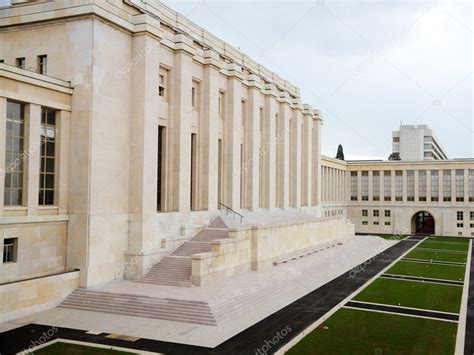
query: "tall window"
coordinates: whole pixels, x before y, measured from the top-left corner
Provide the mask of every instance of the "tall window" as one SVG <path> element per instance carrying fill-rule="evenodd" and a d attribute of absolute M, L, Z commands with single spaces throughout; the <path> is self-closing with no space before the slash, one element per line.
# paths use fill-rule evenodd
<path fill-rule="evenodd" d="M 47 74 L 47 55 L 39 55 L 37 58 L 37 69 L 38 73 L 45 75 Z"/>
<path fill-rule="evenodd" d="M 4 206 L 17 206 L 22 205 L 23 185 L 23 171 L 24 149 L 24 105 L 16 102 L 7 101 L 6 133 L 5 142 L 5 174 L 4 197 Z"/>
<path fill-rule="evenodd" d="M 164 186 L 165 164 L 164 166 L 165 160 L 165 126 L 158 126 L 158 149 L 157 172 L 157 211 L 164 211 Z"/>
<path fill-rule="evenodd" d="M 3 241 L 3 263 L 9 263 L 16 262 L 17 260 L 17 252 L 18 238 L 5 238 Z"/>
<path fill-rule="evenodd" d="M 373 171 L 372 174 L 372 183 L 373 195 L 372 197 L 373 201 L 379 201 L 380 199 L 380 172 L 378 171 Z"/>
<path fill-rule="evenodd" d="M 159 83 L 158 92 L 159 96 L 166 100 L 167 102 L 168 98 L 168 90 L 169 76 L 169 72 L 168 70 L 164 68 L 160 68 L 159 71 Z"/>
<path fill-rule="evenodd" d="M 398 201 L 402 201 L 403 199 L 403 171 L 396 171 L 395 174 L 395 200 Z"/>
<path fill-rule="evenodd" d="M 437 170 L 432 170 L 431 173 L 431 201 L 434 202 L 439 201 L 439 171 Z"/>
<path fill-rule="evenodd" d="M 451 170 L 443 170 L 443 201 L 446 202 L 450 202 L 451 200 Z"/>
<path fill-rule="evenodd" d="M 200 83 L 196 81 L 193 80 L 192 85 L 191 99 L 192 107 L 195 110 L 199 110 L 200 94 Z"/>
<path fill-rule="evenodd" d="M 391 171 L 384 171 L 384 201 L 391 201 Z"/>
<path fill-rule="evenodd" d="M 407 201 L 414 201 L 415 199 L 414 195 L 415 195 L 414 176 L 414 172 L 413 170 L 409 170 L 405 173 L 407 173 Z"/>
<path fill-rule="evenodd" d="M 56 124 L 56 112 L 50 109 L 42 108 L 41 113 L 41 147 L 39 193 L 39 205 L 54 205 L 54 191 L 55 169 L 55 146 Z"/>
<path fill-rule="evenodd" d="M 418 172 L 419 182 L 418 180 L 419 192 L 419 201 L 426 201 L 427 195 L 427 177 L 426 170 L 421 170 Z"/>
<path fill-rule="evenodd" d="M 464 216 L 463 211 L 457 211 L 457 227 L 459 228 L 463 228 L 464 226 L 463 222 Z"/>
<path fill-rule="evenodd" d="M 459 202 L 463 202 L 464 200 L 464 170 L 458 168 L 455 172 L 455 176 L 456 194 L 456 201 Z"/>
<path fill-rule="evenodd" d="M 361 185 L 362 195 L 362 200 L 364 201 L 368 201 L 368 171 L 362 171 Z"/>
<path fill-rule="evenodd" d="M 218 113 L 220 118 L 224 118 L 225 114 L 225 96 L 224 92 L 219 91 L 218 102 Z"/>
<path fill-rule="evenodd" d="M 468 183 L 469 187 L 469 202 L 474 202 L 474 169 L 470 169 L 469 172 L 469 179 Z"/>
<path fill-rule="evenodd" d="M 351 201 L 357 201 L 358 196 L 357 185 L 357 173 L 356 171 L 352 171 L 351 174 Z"/>

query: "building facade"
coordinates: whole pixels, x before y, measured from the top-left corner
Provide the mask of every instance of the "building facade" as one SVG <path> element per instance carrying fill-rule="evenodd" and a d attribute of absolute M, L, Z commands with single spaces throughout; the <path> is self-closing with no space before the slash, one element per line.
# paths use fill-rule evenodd
<path fill-rule="evenodd" d="M 472 215 L 471 173 L 474 168 L 472 160 L 437 162 L 346 162 L 321 156 L 322 113 L 301 102 L 299 89 L 158 1 L 127 1 L 72 0 L 17 2 L 0 10 L 0 236 L 3 258 L 0 268 L 0 319 L 15 318 L 24 312 L 51 307 L 77 287 L 91 287 L 119 279 L 140 277 L 159 261 L 212 222 L 223 207 L 249 214 L 279 211 L 282 221 L 270 226 L 229 230 L 233 242 L 217 243 L 205 257 L 192 258 L 193 276 L 197 282 L 251 269 L 259 270 L 286 256 L 354 234 L 354 224 L 357 232 L 393 233 L 412 223 L 411 216 L 418 211 L 428 211 L 434 218 L 435 232 L 444 235 L 471 235 L 467 217 Z M 376 224 L 374 218 L 364 219 L 369 212 L 375 216 L 375 209 L 384 223 Z M 462 210 L 463 226 L 452 227 Z M 379 199 L 390 185 L 390 201 Z M 379 213 L 390 209 L 390 225 Z M 433 200 L 432 186 L 439 186 L 437 202 Z M 446 186 L 451 187 L 451 200 L 444 200 Z M 462 189 L 458 191 L 458 172 L 462 170 Z M 419 187 L 426 175 L 426 189 Z M 383 174 L 390 171 L 390 184 Z M 304 220 L 287 217 L 305 215 Z M 439 180 L 432 181 L 437 170 Z"/>
<path fill-rule="evenodd" d="M 399 155 L 401 160 L 413 161 L 418 160 L 445 160 L 449 158 L 432 131 L 427 125 L 401 125 L 399 131 L 392 131 L 392 154 Z"/>

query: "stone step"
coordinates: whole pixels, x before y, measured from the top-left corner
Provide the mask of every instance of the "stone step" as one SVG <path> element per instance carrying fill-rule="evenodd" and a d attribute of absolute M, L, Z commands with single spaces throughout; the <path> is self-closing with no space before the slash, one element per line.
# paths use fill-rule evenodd
<path fill-rule="evenodd" d="M 66 299 L 59 307 L 90 311 L 100 312 L 167 320 L 208 325 L 216 325 L 216 321 L 207 303 L 208 302 L 159 298 L 127 294 L 119 294 L 81 289 L 77 289 L 72 293 Z"/>
<path fill-rule="evenodd" d="M 228 238 L 229 237 L 229 233 L 227 229 L 223 229 L 205 228 L 199 232 L 196 236 L 191 239 L 192 242 L 212 242 L 213 240 L 220 239 Z"/>
<path fill-rule="evenodd" d="M 166 320 L 187 323 L 207 325 L 216 326 L 217 324 L 215 320 L 211 321 L 196 319 L 185 317 L 179 317 L 175 315 L 167 315 L 163 314 L 156 316 L 148 313 L 128 312 L 124 312 L 118 309 L 104 309 L 101 307 L 90 307 L 79 305 L 61 305 L 58 307 L 65 308 L 74 309 L 87 311 L 91 311 L 123 315 L 140 317 L 154 319 Z"/>
<path fill-rule="evenodd" d="M 83 293 L 73 292 L 67 299 L 88 300 L 118 301 L 125 301 L 133 303 L 137 303 L 145 305 L 173 307 L 176 306 L 187 308 L 197 309 L 201 309 L 208 306 L 206 302 L 198 302 L 183 300 L 171 300 L 159 298 L 144 298 L 136 297 L 133 295 L 130 297 L 125 297 L 122 295 L 112 293 L 105 295 L 99 293 L 95 294 L 87 293 Z"/>
<path fill-rule="evenodd" d="M 146 312 L 161 312 L 164 314 L 170 313 L 174 314 L 189 315 L 194 315 L 199 316 L 205 318 L 214 318 L 210 313 L 209 307 L 205 309 L 201 308 L 188 308 L 181 306 L 171 307 L 162 305 L 160 306 L 148 304 L 136 304 L 128 302 L 127 303 L 121 302 L 115 302 L 108 300 L 104 300 L 88 298 L 84 299 L 85 298 L 76 299 L 78 298 L 69 298 L 63 302 L 63 304 L 72 305 L 88 305 L 95 306 L 112 307 L 114 308 L 119 307 L 123 310 L 134 310 L 139 311 L 146 310 Z"/>
<path fill-rule="evenodd" d="M 172 286 L 187 287 L 192 287 L 194 286 L 192 282 L 191 281 L 185 282 L 187 281 L 179 281 L 173 280 L 175 281 L 160 280 L 156 280 L 144 278 L 139 279 L 135 280 L 135 282 L 151 284 L 160 285 Z"/>

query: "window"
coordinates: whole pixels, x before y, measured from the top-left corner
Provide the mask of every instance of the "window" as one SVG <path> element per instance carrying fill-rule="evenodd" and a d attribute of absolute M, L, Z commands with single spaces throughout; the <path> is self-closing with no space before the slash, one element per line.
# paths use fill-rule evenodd
<path fill-rule="evenodd" d="M 0 64 L 4 63 L 4 60 L 2 58 L 0 61 Z"/>
<path fill-rule="evenodd" d="M 474 221 L 474 212 L 472 211 L 470 211 L 470 220 L 473 221 Z"/>
<path fill-rule="evenodd" d="M 192 104 L 192 108 L 195 110 L 199 110 L 200 94 L 200 83 L 195 81 L 193 81 L 192 86 L 191 98 Z"/>
<path fill-rule="evenodd" d="M 395 174 L 395 200 L 398 201 L 402 201 L 403 199 L 403 171 L 396 171 Z"/>
<path fill-rule="evenodd" d="M 469 202 L 474 202 L 474 169 L 470 169 L 469 172 L 468 182 L 469 188 Z"/>
<path fill-rule="evenodd" d="M 391 211 L 389 210 L 385 210 L 384 213 L 385 217 L 391 217 Z"/>
<path fill-rule="evenodd" d="M 378 171 L 373 171 L 372 174 L 373 179 L 372 180 L 372 187 L 373 191 L 372 196 L 373 201 L 379 201 L 380 199 L 380 172 Z"/>
<path fill-rule="evenodd" d="M 22 205 L 23 179 L 24 142 L 24 105 L 16 102 L 7 101 L 6 133 L 5 148 L 5 169 L 4 202 L 4 206 L 17 206 Z"/>
<path fill-rule="evenodd" d="M 446 202 L 450 202 L 451 200 L 451 170 L 443 170 L 443 201 Z"/>
<path fill-rule="evenodd" d="M 47 73 L 47 55 L 39 55 L 37 58 L 37 72 L 41 74 L 46 75 Z"/>
<path fill-rule="evenodd" d="M 379 221 L 373 221 L 373 225 L 379 225 Z"/>
<path fill-rule="evenodd" d="M 379 217 L 379 210 L 373 210 L 373 216 L 375 217 Z"/>
<path fill-rule="evenodd" d="M 383 223 L 387 226 L 390 226 L 391 222 L 389 221 L 385 221 L 385 223 Z"/>
<path fill-rule="evenodd" d="M 457 221 L 463 221 L 463 211 L 457 211 Z"/>
<path fill-rule="evenodd" d="M 455 172 L 455 176 L 456 194 L 456 202 L 463 202 L 464 200 L 464 170 L 458 168 Z"/>
<path fill-rule="evenodd" d="M 41 109 L 41 127 L 40 131 L 41 149 L 39 183 L 39 205 L 54 205 L 55 168 L 55 155 L 56 121 L 56 111 L 44 108 Z"/>
<path fill-rule="evenodd" d="M 21 58 L 16 58 L 15 63 L 15 65 L 19 68 L 25 69 L 26 65 L 26 61 L 24 57 L 19 57 Z"/>
<path fill-rule="evenodd" d="M 439 201 L 439 171 L 437 170 L 432 170 L 431 173 L 431 201 L 434 202 Z"/>
<path fill-rule="evenodd" d="M 160 67 L 159 72 L 159 85 L 158 92 L 159 96 L 164 98 L 166 101 L 168 98 L 168 88 L 169 76 L 169 72 L 167 69 L 163 68 Z"/>
<path fill-rule="evenodd" d="M 384 201 L 391 201 L 391 171 L 384 171 Z"/>
<path fill-rule="evenodd" d="M 474 228 L 474 223 L 471 223 L 470 226 L 470 228 Z"/>
<path fill-rule="evenodd" d="M 463 223 L 457 223 L 457 227 L 459 228 L 463 228 Z"/>
<path fill-rule="evenodd" d="M 356 171 L 352 171 L 351 174 L 351 201 L 357 201 L 358 197 L 357 180 L 357 173 Z"/>
<path fill-rule="evenodd" d="M 362 199 L 364 201 L 368 201 L 368 171 L 362 171 L 361 175 L 362 175 L 361 181 Z"/>
<path fill-rule="evenodd" d="M 368 225 L 368 221 L 362 221 L 362 225 Z"/>
<path fill-rule="evenodd" d="M 5 238 L 3 241 L 3 263 L 9 263 L 16 262 L 17 260 L 17 250 L 18 238 Z"/>
<path fill-rule="evenodd" d="M 419 201 L 426 201 L 427 195 L 427 175 L 426 170 L 421 170 L 418 172 L 418 176 L 419 180 L 418 182 L 419 190 Z"/>
<path fill-rule="evenodd" d="M 413 170 L 409 170 L 406 172 L 407 176 L 407 201 L 414 201 L 415 199 L 415 195 L 414 176 L 414 172 Z"/>
<path fill-rule="evenodd" d="M 393 143 L 396 143 L 400 142 L 400 138 L 398 137 L 393 137 Z"/>
<path fill-rule="evenodd" d="M 225 114 L 225 96 L 224 92 L 219 92 L 218 103 L 218 113 L 220 118 L 224 118 Z"/>
<path fill-rule="evenodd" d="M 362 211 L 362 216 L 366 217 L 367 215 L 368 217 L 368 210 L 364 209 Z"/>

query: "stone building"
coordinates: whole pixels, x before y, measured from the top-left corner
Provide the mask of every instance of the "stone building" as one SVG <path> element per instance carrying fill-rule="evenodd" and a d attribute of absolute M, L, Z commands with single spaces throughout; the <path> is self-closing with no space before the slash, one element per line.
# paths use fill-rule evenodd
<path fill-rule="evenodd" d="M 4 256 L 0 268 L 0 321 L 56 305 L 75 288 L 97 286 L 119 279 L 140 279 L 172 253 L 187 247 L 182 270 L 190 270 L 185 281 L 198 285 L 248 270 L 260 270 L 286 258 L 354 235 L 354 224 L 357 232 L 392 233 L 410 224 L 413 213 L 426 210 L 434 215 L 436 233 L 447 235 L 471 235 L 467 221 L 462 228 L 451 225 L 460 210 L 472 217 L 471 182 L 464 174 L 474 168 L 471 160 L 436 162 L 344 162 L 321 156 L 321 113 L 300 101 L 299 89 L 158 1 L 123 0 L 70 0 L 66 1 L 15 1 L 0 10 L 0 196 L 0 239 Z M 451 171 L 452 200 L 448 201 L 420 201 L 420 171 L 425 171 L 428 187 L 435 171 L 441 171 L 439 196 L 443 196 L 444 171 Z M 390 170 L 394 200 L 374 201 L 376 185 L 381 195 L 387 185 L 375 183 L 374 177 Z M 372 216 L 366 220 L 365 213 L 391 208 L 390 225 L 374 223 Z M 458 169 L 463 171 L 463 201 L 455 201 Z M 193 250 L 191 238 L 200 237 L 202 249 Z M 222 223 L 226 213 L 243 221 Z M 399 170 L 405 190 L 398 200 Z"/>
<path fill-rule="evenodd" d="M 401 125 L 399 131 L 392 131 L 392 153 L 399 155 L 401 159 L 410 161 L 417 160 L 446 160 L 448 157 L 432 130 L 426 125 Z"/>

